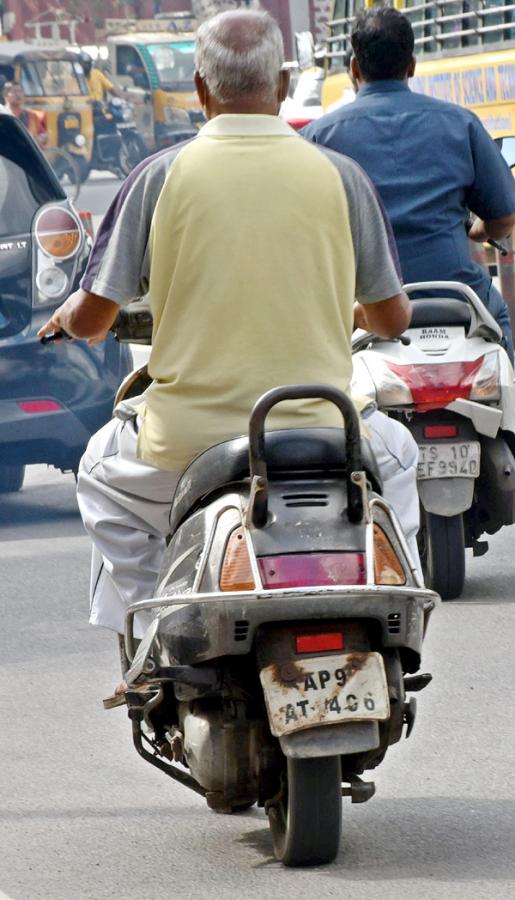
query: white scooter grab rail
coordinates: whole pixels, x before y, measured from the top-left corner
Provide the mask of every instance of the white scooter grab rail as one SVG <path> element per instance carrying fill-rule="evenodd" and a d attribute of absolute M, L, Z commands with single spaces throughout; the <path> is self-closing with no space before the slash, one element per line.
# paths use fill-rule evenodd
<path fill-rule="evenodd" d="M 487 326 L 490 331 L 496 336 L 499 341 L 502 339 L 502 330 L 498 324 L 474 290 L 469 286 L 460 282 L 448 281 L 434 281 L 430 282 L 418 282 L 406 284 L 403 287 L 404 292 L 410 296 L 414 293 L 420 291 L 428 292 L 434 290 L 448 290 L 460 295 L 469 305 L 475 314 L 473 317 L 467 337 L 471 337 L 476 336 L 477 329 L 481 323 Z"/>

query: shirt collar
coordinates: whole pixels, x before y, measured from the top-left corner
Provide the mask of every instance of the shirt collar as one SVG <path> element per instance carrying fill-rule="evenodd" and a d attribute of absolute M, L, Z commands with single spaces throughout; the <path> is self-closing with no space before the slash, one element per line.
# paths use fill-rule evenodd
<path fill-rule="evenodd" d="M 261 136 L 285 137 L 298 136 L 296 131 L 277 116 L 249 114 L 222 114 L 211 119 L 198 131 L 198 136 L 240 136 L 244 137 Z"/>
<path fill-rule="evenodd" d="M 379 94 L 410 91 L 409 86 L 406 81 L 395 79 L 397 80 L 390 80 L 386 79 L 369 82 L 359 89 L 356 99 L 374 94 Z"/>

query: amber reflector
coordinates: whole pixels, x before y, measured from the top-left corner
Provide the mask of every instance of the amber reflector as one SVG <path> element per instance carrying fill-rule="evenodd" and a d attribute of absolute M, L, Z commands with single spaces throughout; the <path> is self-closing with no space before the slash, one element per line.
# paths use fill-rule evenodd
<path fill-rule="evenodd" d="M 225 551 L 220 578 L 220 591 L 227 591 L 251 590 L 255 588 L 255 583 L 252 574 L 250 560 L 242 526 L 231 532 Z"/>
<path fill-rule="evenodd" d="M 60 207 L 54 207 L 44 210 L 38 217 L 35 227 L 35 234 L 37 242 L 43 252 L 50 256 L 60 259 L 67 259 L 76 252 L 81 242 L 81 230 L 79 224 L 69 211 Z"/>
<path fill-rule="evenodd" d="M 376 584 L 381 585 L 404 585 L 406 582 L 406 577 L 402 566 L 390 542 L 382 528 L 375 523 L 373 527 L 374 543 L 374 579 Z"/>

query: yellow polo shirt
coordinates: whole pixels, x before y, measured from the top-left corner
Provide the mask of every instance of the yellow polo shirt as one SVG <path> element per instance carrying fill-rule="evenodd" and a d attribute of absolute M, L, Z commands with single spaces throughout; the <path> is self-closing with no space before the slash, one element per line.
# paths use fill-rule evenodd
<path fill-rule="evenodd" d="M 364 303 L 385 299 L 401 290 L 388 247 L 387 227 L 370 184 L 357 165 L 344 159 L 345 177 L 341 175 L 338 155 L 320 151 L 274 116 L 218 116 L 202 128 L 197 139 L 156 159 L 148 169 L 140 172 L 102 238 L 105 246 L 93 278 L 83 280 L 84 287 L 122 304 L 148 288 L 155 327 L 149 369 L 154 382 L 144 395 L 138 442 L 141 459 L 161 469 L 180 471 L 206 447 L 246 432 L 251 408 L 262 393 L 279 385 L 321 382 L 349 391 L 352 365 L 350 344 L 355 295 Z M 266 426 L 273 429 L 342 424 L 338 410 L 321 400 L 282 403 L 269 416 Z"/>

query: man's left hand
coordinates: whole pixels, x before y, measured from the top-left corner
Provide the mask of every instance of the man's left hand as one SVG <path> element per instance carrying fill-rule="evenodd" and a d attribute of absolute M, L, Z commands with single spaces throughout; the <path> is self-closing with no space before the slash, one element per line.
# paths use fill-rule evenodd
<path fill-rule="evenodd" d="M 53 313 L 51 317 L 38 332 L 39 338 L 63 329 L 71 338 L 87 340 L 87 344 L 94 345 L 106 340 L 110 329 L 117 317 L 120 308 L 115 302 L 80 289 L 73 294 Z"/>

